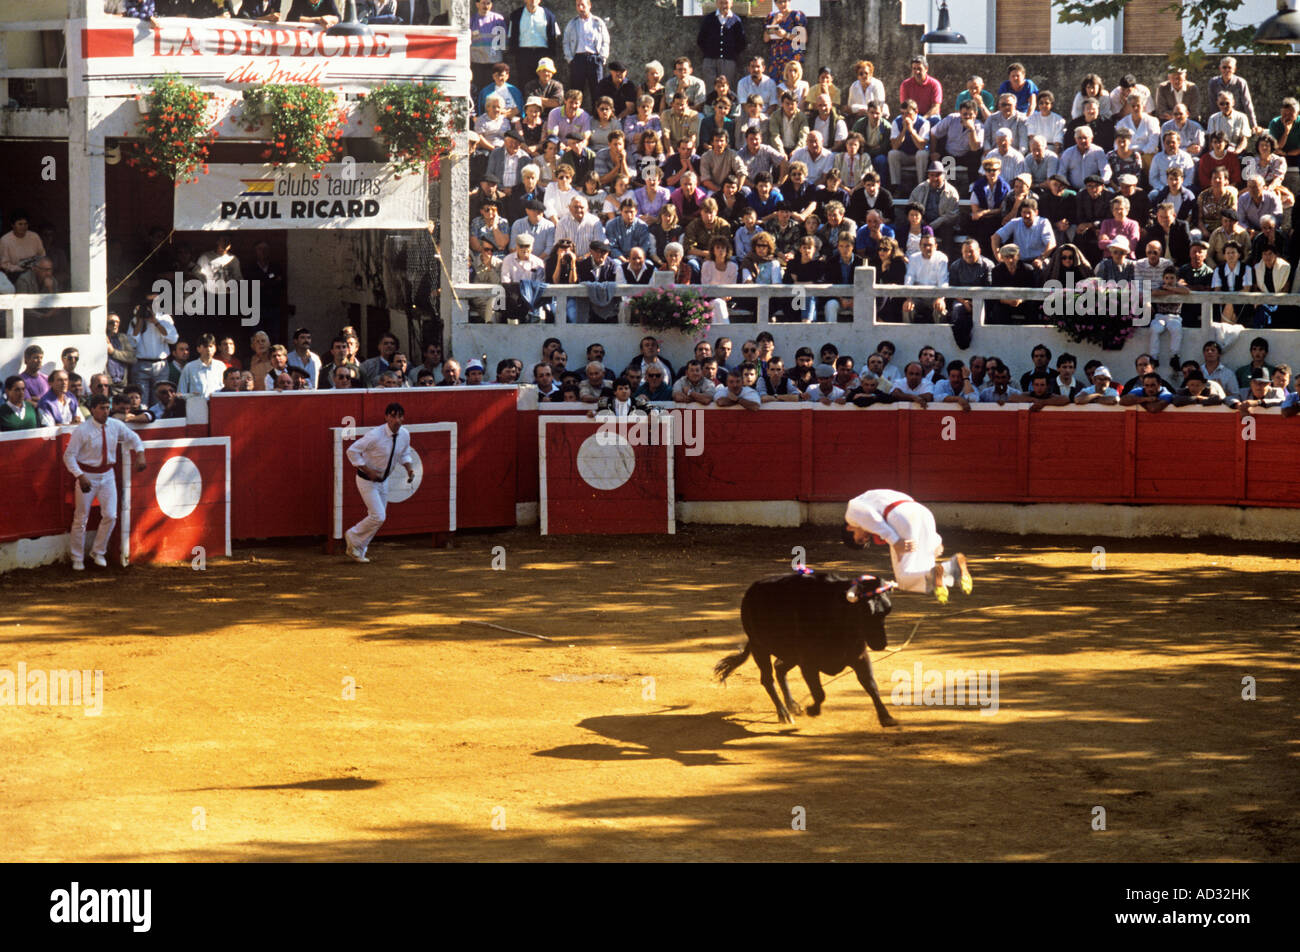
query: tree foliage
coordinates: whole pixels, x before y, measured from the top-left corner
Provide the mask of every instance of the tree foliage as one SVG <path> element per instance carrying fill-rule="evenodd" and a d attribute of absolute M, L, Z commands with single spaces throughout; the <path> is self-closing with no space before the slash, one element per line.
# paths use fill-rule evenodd
<path fill-rule="evenodd" d="M 1245 4 L 1245 0 L 1172 0 L 1161 9 L 1174 12 L 1186 28 L 1187 41 L 1181 36 L 1171 38 L 1170 51 L 1173 61 L 1193 69 L 1198 67 L 1208 54 L 1216 52 L 1243 51 L 1286 53 L 1290 48 L 1257 44 L 1253 40 L 1258 24 L 1250 22 L 1240 26 L 1241 17 L 1234 16 Z M 1121 13 L 1131 0 L 1052 0 L 1058 11 L 1058 21 L 1064 23 L 1096 23 L 1109 20 Z"/>

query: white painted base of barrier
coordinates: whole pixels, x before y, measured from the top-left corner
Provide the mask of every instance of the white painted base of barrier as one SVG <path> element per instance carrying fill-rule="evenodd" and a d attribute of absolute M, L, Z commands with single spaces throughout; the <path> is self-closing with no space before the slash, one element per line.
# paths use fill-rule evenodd
<path fill-rule="evenodd" d="M 57 534 L 31 539 L 23 539 L 0 543 L 0 574 L 17 569 L 27 569 L 69 561 L 70 533 Z"/>

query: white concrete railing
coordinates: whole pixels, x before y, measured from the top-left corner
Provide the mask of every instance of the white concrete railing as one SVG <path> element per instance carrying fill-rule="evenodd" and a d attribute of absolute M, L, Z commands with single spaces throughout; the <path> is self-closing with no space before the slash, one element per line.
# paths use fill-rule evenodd
<path fill-rule="evenodd" d="M 791 299 L 793 308 L 798 311 L 807 295 L 821 299 L 854 298 L 853 323 L 898 327 L 898 322 L 881 322 L 877 320 L 875 301 L 882 298 L 965 298 L 971 300 L 975 327 L 984 326 L 984 301 L 1013 299 L 1043 301 L 1059 292 L 1042 288 L 952 287 L 875 284 L 875 268 L 866 265 L 855 270 L 853 285 L 809 284 L 777 285 L 736 284 L 730 285 L 676 285 L 699 292 L 706 297 L 756 298 L 756 324 L 770 324 L 770 308 L 772 299 Z M 1194 290 L 1187 293 L 1178 303 L 1201 305 L 1202 327 L 1210 327 L 1213 305 L 1230 303 L 1300 306 L 1300 294 L 1210 291 Z M 463 304 L 467 299 L 488 300 L 495 311 L 505 307 L 505 290 L 500 284 L 454 284 L 454 291 L 463 306 L 456 308 L 453 323 L 468 324 L 468 310 Z M 548 284 L 543 298 L 554 303 L 556 323 L 563 324 L 568 299 L 589 296 L 584 284 Z M 650 285 L 618 285 L 616 296 L 623 302 L 616 323 L 631 324 L 626 300 L 650 288 L 669 286 L 655 282 Z"/>

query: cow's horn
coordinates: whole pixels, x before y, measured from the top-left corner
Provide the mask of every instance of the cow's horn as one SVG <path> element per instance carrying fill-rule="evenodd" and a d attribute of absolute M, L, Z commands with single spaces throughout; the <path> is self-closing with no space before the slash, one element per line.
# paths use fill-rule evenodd
<path fill-rule="evenodd" d="M 850 587 L 846 592 L 846 600 L 850 603 L 856 603 L 859 597 L 857 591 L 856 584 Z"/>

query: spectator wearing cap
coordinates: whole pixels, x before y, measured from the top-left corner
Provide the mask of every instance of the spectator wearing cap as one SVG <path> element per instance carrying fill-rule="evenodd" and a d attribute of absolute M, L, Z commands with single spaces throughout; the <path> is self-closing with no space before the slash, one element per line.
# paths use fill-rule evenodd
<path fill-rule="evenodd" d="M 599 102 L 601 98 L 607 97 L 613 102 L 615 117 L 620 121 L 636 111 L 636 102 L 639 97 L 636 85 L 628 79 L 628 71 L 626 65 L 620 61 L 612 60 L 607 65 L 608 75 L 601 79 L 594 91 L 595 101 Z"/>
<path fill-rule="evenodd" d="M 1186 68 L 1171 64 L 1167 71 L 1167 80 L 1158 86 L 1155 99 L 1154 111 L 1161 122 L 1168 123 L 1174 119 L 1177 105 L 1186 106 L 1186 114 L 1198 118 L 1202 115 L 1199 89 L 1197 85 L 1188 81 Z"/>
<path fill-rule="evenodd" d="M 697 45 L 701 54 L 701 72 L 711 82 L 716 75 L 725 75 L 730 83 L 736 82 L 737 65 L 746 47 L 747 40 L 743 21 L 733 11 L 733 0 L 717 0 L 715 13 L 703 16 L 697 33 Z"/>
<path fill-rule="evenodd" d="M 620 263 L 610 257 L 610 244 L 602 238 L 589 243 L 589 253 L 578 261 L 578 279 L 580 283 L 601 285 L 625 283 L 625 277 Z M 597 289 L 589 288 L 589 297 L 586 301 L 576 300 L 579 305 L 586 305 L 590 322 L 607 323 L 616 322 L 619 306 L 618 299 Z M 584 309 L 580 306 L 578 310 L 580 315 Z"/>
<path fill-rule="evenodd" d="M 464 366 L 463 370 L 466 386 L 477 386 L 482 385 L 485 371 L 483 363 L 479 359 L 475 358 L 467 362 Z"/>
<path fill-rule="evenodd" d="M 998 142 L 998 133 L 1000 129 L 1008 129 L 1012 134 L 1011 147 L 1022 153 L 1027 147 L 1029 133 L 1025 116 L 1016 111 L 1016 100 L 1014 95 L 1007 93 L 998 97 L 998 109 L 985 120 L 985 132 L 984 139 L 990 149 Z"/>
<path fill-rule="evenodd" d="M 956 189 L 947 179 L 943 166 L 937 162 L 929 164 L 926 173 L 926 179 L 911 192 L 908 203 L 922 207 L 922 221 L 932 229 L 942 249 L 951 248 L 953 235 L 960 213 L 960 196 Z"/>
<path fill-rule="evenodd" d="M 563 149 L 559 156 L 559 161 L 574 168 L 574 185 L 584 186 L 589 174 L 594 169 L 596 156 L 594 151 L 588 147 L 589 136 L 584 136 L 576 129 L 570 129 L 563 135 Z"/>
<path fill-rule="evenodd" d="M 1004 127 L 998 129 L 995 134 L 994 148 L 987 153 L 985 157 L 996 157 L 1000 163 L 1000 176 L 1010 185 L 1024 170 L 1024 154 L 1020 151 L 1013 147 L 1013 131 Z"/>
<path fill-rule="evenodd" d="M 1179 134 L 1181 148 L 1195 159 L 1204 149 L 1206 142 L 1205 129 L 1191 115 L 1186 104 L 1180 103 L 1173 107 L 1172 117 L 1161 125 L 1162 138 L 1172 131 Z M 1187 179 L 1192 180 L 1190 174 Z"/>
<path fill-rule="evenodd" d="M 1021 201 L 1018 217 L 1004 225 L 990 237 L 995 253 L 1002 244 L 1009 242 L 1017 245 L 1021 258 L 1033 268 L 1042 271 L 1056 246 L 1056 239 L 1050 222 L 1038 214 L 1038 201 L 1031 197 Z"/>
<path fill-rule="evenodd" d="M 1076 128 L 1074 135 L 1075 144 L 1063 152 L 1061 156 L 1059 170 L 1066 178 L 1072 188 L 1082 191 L 1089 176 L 1097 176 L 1103 185 L 1111 179 L 1112 172 L 1106 151 L 1094 144 L 1091 128 L 1084 126 Z"/>
<path fill-rule="evenodd" d="M 516 86 L 510 83 L 510 66 L 503 62 L 498 62 L 491 67 L 491 81 L 483 86 L 477 101 L 477 112 L 481 115 L 487 112 L 487 99 L 495 94 L 501 102 L 503 113 L 507 118 L 514 119 L 522 116 L 525 99 L 523 92 Z"/>
<path fill-rule="evenodd" d="M 1039 274 L 1028 264 L 1020 259 L 1020 248 L 1012 243 L 1001 244 L 997 251 L 998 263 L 994 268 L 992 276 L 992 286 L 1007 289 L 1036 287 L 1039 283 Z M 986 302 L 986 323 L 999 324 L 1021 323 L 1035 318 L 1039 310 L 1039 302 L 1010 297 Z"/>
<path fill-rule="evenodd" d="M 542 109 L 546 112 L 562 106 L 565 92 L 563 85 L 555 79 L 556 68 L 553 59 L 544 56 L 536 65 L 535 74 L 536 78 L 527 83 L 524 89 L 525 96 L 529 99 L 539 99 Z"/>
<path fill-rule="evenodd" d="M 546 262 L 533 253 L 533 240 L 531 235 L 521 234 L 515 240 L 515 252 L 504 259 L 501 269 L 501 281 L 506 290 L 506 320 L 517 321 L 528 314 L 530 306 L 520 291 L 520 284 L 525 281 L 536 282 L 544 281 L 546 277 Z"/>
<path fill-rule="evenodd" d="M 1272 387 L 1271 372 L 1265 368 L 1258 368 L 1250 372 L 1237 397 L 1230 397 L 1225 401 L 1228 406 L 1246 415 L 1252 414 L 1255 409 L 1275 408 L 1281 407 L 1286 400 L 1286 395 Z"/>
<path fill-rule="evenodd" d="M 1116 195 L 1127 199 L 1129 203 L 1128 217 L 1138 224 L 1139 229 L 1145 228 L 1151 220 L 1151 204 L 1147 193 L 1138 188 L 1138 177 L 1131 172 L 1117 177 L 1115 181 L 1118 186 Z"/>
<path fill-rule="evenodd" d="M 507 48 L 515 64 L 514 73 L 520 77 L 534 75 L 541 59 L 547 58 L 553 61 L 560 56 L 562 45 L 562 32 L 555 15 L 538 0 L 523 0 L 523 4 L 507 16 Z"/>
<path fill-rule="evenodd" d="M 809 385 L 803 396 L 804 401 L 825 406 L 836 404 L 843 405 L 846 401 L 846 391 L 835 384 L 835 368 L 827 363 L 816 364 L 814 370 L 815 382 Z"/>
<path fill-rule="evenodd" d="M 1092 372 L 1092 382 L 1089 386 L 1083 387 L 1075 397 L 1074 402 L 1079 405 L 1086 405 L 1092 403 L 1104 405 L 1119 405 L 1119 392 L 1112 384 L 1113 376 L 1107 367 L 1102 365 L 1096 367 Z"/>
<path fill-rule="evenodd" d="M 1109 93 L 1111 115 L 1118 117 L 1127 115 L 1130 111 L 1129 100 L 1130 95 L 1139 95 L 1144 113 L 1151 110 L 1153 102 L 1150 90 L 1144 85 L 1138 82 L 1135 76 L 1130 73 L 1126 73 L 1121 78 L 1118 85 Z"/>
<path fill-rule="evenodd" d="M 1252 131 L 1257 133 L 1261 131 L 1258 127 L 1255 110 L 1250 91 L 1246 80 L 1236 73 L 1237 62 L 1234 56 L 1225 56 L 1220 60 L 1218 74 L 1210 79 L 1208 85 L 1209 109 L 1219 104 L 1220 94 L 1225 92 L 1230 94 L 1235 105 L 1245 117 Z"/>
<path fill-rule="evenodd" d="M 533 253 L 542 258 L 549 256 L 555 242 L 555 225 L 548 219 L 544 217 L 545 206 L 542 202 L 534 199 L 525 203 L 524 208 L 525 214 L 510 227 L 510 246 L 517 246 L 518 238 L 522 235 L 526 235 L 530 238 Z"/>
<path fill-rule="evenodd" d="M 1077 208 L 1077 193 L 1069 187 L 1068 180 L 1058 171 L 1036 190 L 1040 207 L 1040 214 L 1051 222 L 1059 243 L 1067 240 L 1067 233 L 1074 218 Z"/>
<path fill-rule="evenodd" d="M 1003 203 L 1011 193 L 1011 186 L 1001 175 L 1001 158 L 995 153 L 985 157 L 981 165 L 983 176 L 972 181 L 970 188 L 971 207 L 970 211 L 971 233 L 981 244 L 984 249 L 991 252 L 990 236 L 1001 226 L 1001 210 Z"/>

